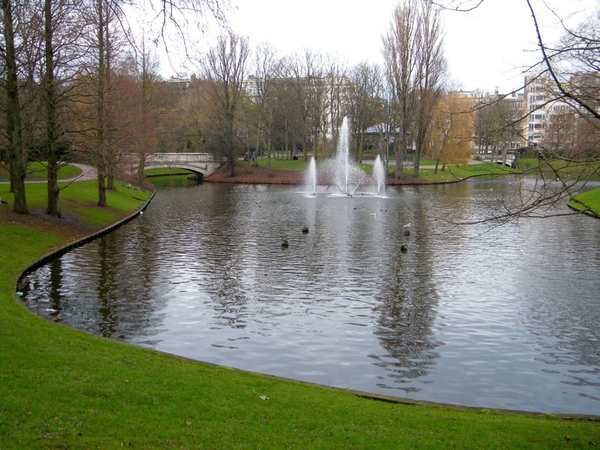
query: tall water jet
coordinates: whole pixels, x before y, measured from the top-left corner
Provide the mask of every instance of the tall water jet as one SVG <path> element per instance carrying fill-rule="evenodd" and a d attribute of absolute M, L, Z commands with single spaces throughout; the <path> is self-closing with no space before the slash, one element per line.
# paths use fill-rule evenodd
<path fill-rule="evenodd" d="M 306 178 L 305 182 L 308 190 L 312 195 L 316 194 L 317 177 L 316 162 L 314 157 L 311 157 L 307 171 Z"/>
<path fill-rule="evenodd" d="M 381 159 L 376 163 L 375 172 L 376 176 L 371 176 L 361 169 L 359 165 L 351 161 L 349 140 L 350 136 L 349 121 L 347 117 L 344 116 L 340 130 L 335 160 L 326 161 L 323 165 L 327 171 L 327 178 L 332 181 L 336 188 L 336 192 L 331 192 L 330 195 L 339 196 L 339 195 L 352 197 L 357 189 L 362 185 L 372 185 L 376 182 L 377 190 L 377 194 L 383 193 L 385 182 L 385 175 Z M 317 174 L 316 163 L 312 157 L 305 176 L 305 187 L 309 193 L 316 196 Z"/>
<path fill-rule="evenodd" d="M 348 118 L 344 116 L 339 136 L 339 139 L 336 157 L 336 166 L 335 180 L 339 190 L 345 194 L 350 194 L 349 189 L 349 170 L 350 172 L 349 163 L 349 131 Z"/>
<path fill-rule="evenodd" d="M 377 189 L 377 194 L 382 196 L 385 190 L 386 179 L 385 168 L 381 159 L 380 155 L 377 155 L 374 165 L 373 170 L 373 177 L 375 181 Z"/>
<path fill-rule="evenodd" d="M 340 131 L 335 164 L 334 180 L 339 191 L 343 194 L 348 195 L 352 195 L 354 191 L 362 182 L 365 175 L 363 171 L 355 164 L 350 161 L 349 142 L 349 125 L 348 118 L 344 117 Z"/>

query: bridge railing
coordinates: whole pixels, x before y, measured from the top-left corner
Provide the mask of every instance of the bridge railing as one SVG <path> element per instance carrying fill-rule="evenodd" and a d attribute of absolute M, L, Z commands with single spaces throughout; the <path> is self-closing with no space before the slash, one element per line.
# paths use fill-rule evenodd
<path fill-rule="evenodd" d="M 487 162 L 492 162 L 502 164 L 504 158 L 502 154 L 479 154 L 475 155 L 481 160 Z M 505 162 L 507 166 L 512 166 L 516 159 L 516 155 L 509 153 L 505 155 Z"/>
<path fill-rule="evenodd" d="M 179 167 L 209 175 L 219 167 L 221 163 L 215 159 L 213 154 L 205 153 L 154 153 L 145 155 L 144 162 L 144 168 L 165 167 Z M 121 155 L 121 169 L 130 174 L 135 174 L 138 169 L 140 158 L 139 154 L 132 153 L 130 154 Z"/>
<path fill-rule="evenodd" d="M 213 154 L 205 153 L 154 153 L 146 157 L 146 161 L 149 162 L 155 161 L 160 162 L 167 162 L 190 163 L 211 162 L 215 161 Z"/>

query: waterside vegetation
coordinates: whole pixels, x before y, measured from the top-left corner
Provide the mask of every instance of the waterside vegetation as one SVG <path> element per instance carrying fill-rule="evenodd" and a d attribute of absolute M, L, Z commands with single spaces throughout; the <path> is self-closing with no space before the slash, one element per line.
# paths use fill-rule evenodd
<path fill-rule="evenodd" d="M 504 167 L 498 164 L 486 162 L 464 165 L 448 165 L 443 170 L 435 168 L 435 161 L 422 158 L 420 162 L 421 167 L 419 180 L 410 179 L 411 167 L 405 167 L 403 172 L 406 176 L 402 184 L 419 183 L 446 183 L 457 182 L 474 176 L 497 176 L 523 174 L 537 174 L 553 180 L 557 175 L 568 180 L 576 180 L 586 177 L 590 179 L 597 179 L 598 168 L 587 164 L 567 163 L 563 161 L 556 161 L 551 163 L 540 165 L 536 158 L 521 158 L 516 161 L 516 168 Z M 247 183 L 256 181 L 256 177 L 261 178 L 263 183 L 289 183 L 293 184 L 302 183 L 304 175 L 309 163 L 303 159 L 291 160 L 273 158 L 269 161 L 266 157 L 259 157 L 254 161 L 239 162 L 239 167 L 234 177 L 216 175 L 208 178 L 212 181 Z M 583 211 L 592 216 L 600 218 L 600 188 L 590 190 L 578 195 L 568 203 L 571 208 L 578 211 Z M 149 178 L 164 176 L 189 176 L 189 171 L 182 169 L 152 169 L 145 172 Z M 367 173 L 372 173 L 373 163 L 359 163 L 360 168 Z M 388 170 L 388 183 L 392 178 L 395 167 L 391 166 Z M 322 170 L 325 163 L 319 163 L 317 167 Z"/>
<path fill-rule="evenodd" d="M 449 165 L 442 170 L 441 166 L 436 169 L 434 160 L 420 159 L 420 176 L 416 179 L 412 177 L 413 171 L 412 167 L 408 165 L 402 169 L 404 176 L 401 183 L 394 179 L 395 165 L 391 164 L 387 171 L 387 180 L 389 184 L 402 184 L 456 182 L 471 176 L 490 175 L 499 175 L 514 174 L 519 172 L 511 168 L 492 163 Z M 266 157 L 260 157 L 253 161 L 239 162 L 235 177 L 228 177 L 224 180 L 231 182 L 243 182 L 248 174 L 253 172 L 263 174 L 265 182 L 269 182 L 269 178 L 275 178 L 266 171 L 272 171 L 280 174 L 285 171 L 291 174 L 290 177 L 294 178 L 295 182 L 301 183 L 309 162 L 302 160 L 288 160 L 271 158 L 270 162 Z M 366 174 L 371 174 L 374 166 L 372 162 L 356 163 Z M 317 168 L 318 172 L 325 172 L 329 161 L 317 161 Z M 208 177 L 209 181 L 216 177 Z M 219 181 L 223 181 L 223 177 L 219 177 Z"/>
<path fill-rule="evenodd" d="M 600 188 L 596 188 L 582 193 L 576 196 L 569 202 L 569 206 L 574 209 L 581 212 L 585 212 L 587 214 L 600 219 Z"/>

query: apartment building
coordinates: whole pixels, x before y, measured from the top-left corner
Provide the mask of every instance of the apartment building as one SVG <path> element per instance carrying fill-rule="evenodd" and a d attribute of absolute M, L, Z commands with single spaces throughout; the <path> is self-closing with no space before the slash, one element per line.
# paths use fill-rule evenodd
<path fill-rule="evenodd" d="M 530 147 L 536 147 L 543 144 L 546 139 L 551 124 L 557 121 L 559 117 L 563 117 L 575 111 L 572 106 L 565 102 L 560 100 L 556 100 L 556 90 L 553 80 L 546 74 L 542 75 L 529 75 L 525 77 L 524 90 L 527 103 L 528 118 L 527 125 L 527 145 Z"/>

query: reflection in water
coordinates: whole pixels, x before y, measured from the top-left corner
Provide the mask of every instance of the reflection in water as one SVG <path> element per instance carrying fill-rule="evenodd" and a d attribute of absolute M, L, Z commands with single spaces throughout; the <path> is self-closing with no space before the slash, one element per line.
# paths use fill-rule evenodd
<path fill-rule="evenodd" d="M 387 189 L 387 198 L 308 196 L 291 187 L 206 185 L 162 188 L 144 216 L 109 235 L 73 251 L 35 272 L 27 280 L 26 303 L 43 314 L 51 308 L 64 323 L 93 333 L 205 361 L 329 385 L 418 399 L 476 406 L 570 413 L 600 414 L 599 305 L 595 295 L 600 274 L 600 223 L 584 217 L 558 218 L 493 228 L 474 226 L 447 229 L 439 218 L 471 222 L 481 217 L 483 206 L 506 201 L 520 189 L 519 181 L 491 180 L 440 186 Z M 411 223 L 410 237 L 402 233 L 406 223 Z M 291 246 L 282 249 L 280 242 L 284 236 Z"/>

